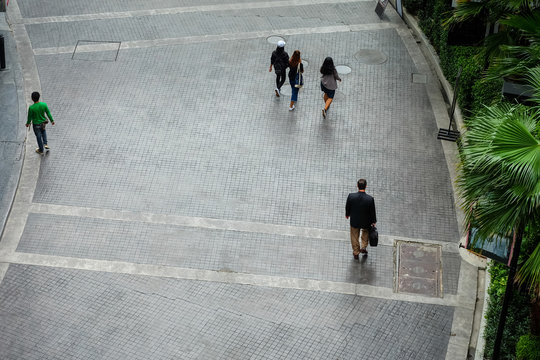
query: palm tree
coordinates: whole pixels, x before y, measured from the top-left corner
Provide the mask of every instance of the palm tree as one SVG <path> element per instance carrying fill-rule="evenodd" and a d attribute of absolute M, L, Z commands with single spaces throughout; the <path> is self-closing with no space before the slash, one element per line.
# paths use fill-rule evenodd
<path fill-rule="evenodd" d="M 537 106 L 529 107 L 522 105 L 500 104 L 487 108 L 470 122 L 470 127 L 463 137 L 462 159 L 458 184 L 463 200 L 463 205 L 468 223 L 475 223 L 480 236 L 486 239 L 499 236 L 514 236 L 514 253 L 511 261 L 506 292 L 503 303 L 493 358 L 497 359 L 508 306 L 511 299 L 515 276 L 517 268 L 522 237 L 526 227 L 540 223 L 540 143 L 537 130 L 537 125 L 540 120 L 540 67 L 529 71 L 530 81 L 535 90 L 533 100 Z M 540 244 L 537 244 L 536 249 L 520 270 L 520 280 L 530 286 L 531 290 L 537 294 L 540 287 Z"/>

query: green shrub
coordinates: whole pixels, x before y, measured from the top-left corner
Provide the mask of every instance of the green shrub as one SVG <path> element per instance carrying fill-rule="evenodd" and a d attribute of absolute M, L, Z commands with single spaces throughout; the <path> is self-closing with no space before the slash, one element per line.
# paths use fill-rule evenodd
<path fill-rule="evenodd" d="M 534 336 L 529 334 L 520 337 L 516 347 L 516 356 L 517 360 L 540 360 L 540 336 Z"/>
<path fill-rule="evenodd" d="M 448 46 L 445 52 L 440 55 L 441 68 L 447 80 L 454 86 L 458 71 L 460 66 L 464 67 L 461 74 L 458 96 L 458 104 L 465 114 L 469 113 L 473 108 L 475 98 L 474 87 L 482 78 L 482 67 L 475 56 L 481 50 L 477 47 L 463 46 Z"/>
<path fill-rule="evenodd" d="M 516 345 L 521 336 L 529 333 L 530 314 L 530 296 L 515 289 L 514 295 L 509 307 L 501 346 L 500 359 L 511 360 L 515 359 Z M 491 282 L 488 291 L 488 302 L 486 314 L 486 326 L 484 332 L 484 337 L 486 340 L 484 351 L 484 357 L 488 359 L 492 357 L 494 341 L 495 339 L 503 300 L 505 292 L 508 273 L 508 266 L 493 262 L 489 269 L 491 277 Z"/>
<path fill-rule="evenodd" d="M 450 10 L 451 1 L 441 0 L 432 0 L 430 1 L 426 1 L 426 6 L 418 12 L 419 24 L 420 27 L 435 49 L 440 54 L 441 48 L 447 45 L 448 31 L 441 23 L 448 17 L 448 13 Z"/>
<path fill-rule="evenodd" d="M 425 4 L 425 0 L 404 0 L 403 2 L 403 6 L 405 7 L 407 11 L 413 15 L 417 15 L 419 11 L 420 10 L 424 8 Z"/>
<path fill-rule="evenodd" d="M 495 104 L 501 102 L 502 98 L 502 86 L 503 82 L 501 78 L 497 80 L 484 80 L 476 81 L 472 88 L 472 98 L 473 100 L 472 105 L 471 112 L 476 113 L 484 108 L 484 106 L 490 106 Z"/>

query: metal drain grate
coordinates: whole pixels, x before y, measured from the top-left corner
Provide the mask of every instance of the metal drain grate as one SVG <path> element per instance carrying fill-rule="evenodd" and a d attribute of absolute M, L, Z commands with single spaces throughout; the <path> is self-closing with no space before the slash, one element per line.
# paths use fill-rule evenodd
<path fill-rule="evenodd" d="M 121 42 L 115 41 L 102 41 L 82 40 L 78 40 L 72 55 L 72 60 L 101 61 L 106 61 L 113 62 L 117 60 L 119 52 L 121 46 Z"/>
<path fill-rule="evenodd" d="M 395 288 L 398 293 L 410 293 L 436 297 L 442 297 L 442 272 L 441 255 L 442 251 L 441 246 L 414 242 L 396 241 L 396 279 Z"/>

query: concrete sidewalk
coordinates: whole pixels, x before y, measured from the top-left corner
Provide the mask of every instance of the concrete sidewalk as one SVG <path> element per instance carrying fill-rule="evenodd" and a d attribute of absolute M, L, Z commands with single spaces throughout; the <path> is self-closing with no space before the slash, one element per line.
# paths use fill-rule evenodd
<path fill-rule="evenodd" d="M 22 167 L 25 135 L 24 119 L 19 119 L 26 114 L 25 103 L 23 96 L 22 76 L 20 67 L 20 63 L 12 34 L 3 13 L 0 13 L 0 33 L 4 38 L 6 61 L 6 69 L 0 72 L 0 186 L 0 235 L 4 228 L 16 191 Z"/>
<path fill-rule="evenodd" d="M 460 235 L 446 154 L 451 159 L 453 150 L 436 139 L 438 124 L 448 119 L 440 91 L 411 33 L 390 7 L 380 20 L 371 1 L 338 0 L 331 3 L 322 0 L 217 2 L 212 0 L 98 3 L 74 0 L 44 7 L 36 0 L 11 0 L 9 15 L 22 64 L 25 94 L 40 88 L 57 124 L 48 131 L 51 152 L 42 158 L 28 145 L 17 195 L 0 244 L 0 352 L 12 358 L 170 359 L 464 359 L 467 354 L 476 294 L 476 269 L 460 259 L 457 246 Z M 359 176 L 368 178 L 368 192 L 376 198 L 381 244 L 358 262 L 352 258 L 343 205 Z M 276 36 L 286 39 L 286 51 L 302 50 L 306 81 L 295 110 L 288 112 L 287 84 L 280 99 L 274 96 L 274 75 L 267 71 Z M 332 56 L 343 77 L 327 120 L 322 118 L 318 68 L 326 56 Z"/>

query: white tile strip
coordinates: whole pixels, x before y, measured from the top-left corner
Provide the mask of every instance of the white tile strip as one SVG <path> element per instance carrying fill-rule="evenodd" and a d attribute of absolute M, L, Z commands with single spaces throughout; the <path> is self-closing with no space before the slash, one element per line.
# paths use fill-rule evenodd
<path fill-rule="evenodd" d="M 398 25 L 391 23 L 376 23 L 372 24 L 362 24 L 304 28 L 283 29 L 260 31 L 237 33 L 231 33 L 211 35 L 189 36 L 185 37 L 148 40 L 125 41 L 121 43 L 120 50 L 180 45 L 198 43 L 224 41 L 247 40 L 251 39 L 264 38 L 274 35 L 279 35 L 283 36 L 292 35 L 322 34 L 327 33 L 352 32 L 370 30 L 377 30 L 393 28 L 397 28 Z M 75 49 L 75 45 L 69 46 L 42 48 L 38 48 L 34 49 L 34 55 L 45 55 L 73 53 Z M 104 43 L 100 44 L 86 45 L 80 49 L 77 49 L 78 52 L 94 52 L 110 50 L 110 44 Z"/>
<path fill-rule="evenodd" d="M 372 2 L 372 0 L 291 0 L 287 1 L 274 1 L 241 3 L 202 5 L 196 6 L 154 9 L 113 12 L 75 15 L 57 16 L 34 18 L 27 18 L 18 20 L 26 25 L 48 23 L 53 23 L 113 19 L 134 17 L 177 14 L 199 12 L 216 12 L 236 10 L 258 9 L 284 7 L 303 6 L 309 6 L 321 4 L 353 3 L 358 2 Z"/>
<path fill-rule="evenodd" d="M 52 267 L 135 275 L 162 277 L 190 280 L 226 283 L 277 288 L 316 291 L 372 297 L 398 301 L 403 301 L 446 306 L 466 306 L 459 295 L 447 295 L 443 298 L 428 297 L 416 295 L 394 293 L 392 289 L 358 284 L 339 282 L 250 274 L 175 267 L 132 263 L 128 262 L 96 260 L 24 253 L 13 253 L 9 255 L 0 257 L 0 264 L 5 263 Z"/>
<path fill-rule="evenodd" d="M 102 209 L 37 203 L 33 203 L 30 208 L 30 213 L 35 213 L 92 218 L 120 221 L 140 222 L 145 223 L 182 226 L 209 229 L 214 229 L 254 233 L 272 234 L 285 236 L 342 241 L 349 242 L 348 221 L 344 219 L 344 230 L 333 230 L 254 222 L 172 215 Z M 456 243 L 422 239 L 416 239 L 399 236 L 380 234 L 379 239 L 379 245 L 393 246 L 395 241 L 407 241 L 440 245 L 443 251 L 457 253 L 459 249 Z"/>

